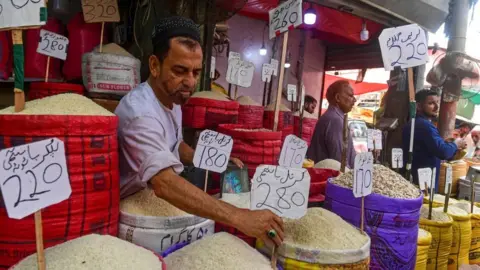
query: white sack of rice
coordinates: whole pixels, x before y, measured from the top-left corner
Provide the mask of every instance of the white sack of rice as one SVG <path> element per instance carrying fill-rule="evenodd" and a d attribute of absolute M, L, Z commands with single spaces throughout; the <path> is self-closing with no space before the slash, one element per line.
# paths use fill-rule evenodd
<path fill-rule="evenodd" d="M 164 259 L 168 269 L 179 270 L 267 270 L 271 270 L 270 261 L 256 250 L 248 245 L 242 240 L 230 234 L 221 232 L 194 242 L 172 253 Z"/>
<path fill-rule="evenodd" d="M 447 222 L 452 221 L 452 218 L 447 214 L 443 212 L 443 207 L 438 207 L 436 208 L 432 208 L 431 220 L 436 221 L 443 222 Z M 424 219 L 428 219 L 429 209 L 428 205 L 422 205 L 421 211 L 420 213 L 420 217 Z"/>
<path fill-rule="evenodd" d="M 248 96 L 241 96 L 237 98 L 237 102 L 241 105 L 250 106 L 262 106 L 250 97 Z"/>
<path fill-rule="evenodd" d="M 13 114 L 36 115 L 84 115 L 107 116 L 114 116 L 114 114 L 100 106 L 91 100 L 84 96 L 76 94 L 67 93 L 65 94 L 60 94 L 30 101 L 25 103 L 25 108 L 22 112 L 15 113 L 14 106 L 8 107 L 0 111 L 0 114 Z"/>
<path fill-rule="evenodd" d="M 458 202 L 454 204 L 448 204 L 461 209 L 468 213 L 471 213 L 471 203 L 467 201 L 463 201 L 464 200 L 460 201 L 456 201 Z M 473 209 L 473 213 L 476 214 L 480 214 L 480 208 L 478 207 L 474 204 Z"/>
<path fill-rule="evenodd" d="M 123 240 L 107 235 L 102 235 L 91 234 L 58 245 L 45 250 L 46 269 L 51 270 L 119 270 L 146 269 L 162 270 L 162 266 L 161 261 L 153 252 Z M 19 270 L 33 270 L 37 269 L 37 254 L 32 254 L 21 261 L 12 269 Z"/>
<path fill-rule="evenodd" d="M 250 209 L 250 192 L 244 192 L 240 193 L 222 193 L 222 197 L 223 198 L 219 199 L 230 204 L 238 208 L 246 209 Z"/>
<path fill-rule="evenodd" d="M 285 237 L 284 244 L 290 246 L 308 249 L 323 250 L 339 250 L 360 249 L 369 241 L 368 236 L 364 235 L 357 229 L 345 221 L 338 215 L 322 208 L 308 208 L 306 215 L 301 218 L 296 220 L 284 219 Z"/>
<path fill-rule="evenodd" d="M 382 165 L 374 164 L 373 169 L 373 188 L 372 192 L 374 193 L 393 198 L 406 199 L 412 199 L 420 197 L 420 192 L 418 188 L 405 179 L 399 174 Z M 332 183 L 338 185 L 352 189 L 353 183 L 353 170 L 337 177 L 332 180 Z"/>
<path fill-rule="evenodd" d="M 187 213 L 177 208 L 166 201 L 156 196 L 153 189 L 148 187 L 120 201 L 120 211 L 135 215 L 144 216 L 172 217 L 177 216 L 181 216 L 188 215 Z"/>
<path fill-rule="evenodd" d="M 340 171 L 341 167 L 341 163 L 336 160 L 332 159 L 326 159 L 319 162 L 314 165 L 314 168 L 323 169 L 329 169 L 333 170 Z M 345 171 L 347 172 L 351 171 L 346 166 Z"/>
<path fill-rule="evenodd" d="M 227 96 L 217 92 L 211 91 L 197 91 L 199 92 L 195 92 L 191 97 L 192 98 L 199 98 L 216 100 L 221 101 L 230 101 L 230 100 Z"/>
<path fill-rule="evenodd" d="M 265 111 L 275 111 L 275 106 L 276 106 L 275 102 L 265 107 Z M 286 106 L 282 104 L 280 104 L 280 108 L 279 110 L 283 112 L 291 112 L 291 110 Z"/>
<path fill-rule="evenodd" d="M 303 118 L 314 119 L 318 119 L 318 116 L 314 114 L 312 114 L 306 111 L 304 111 L 303 114 Z M 301 113 L 302 112 L 298 111 L 293 114 L 295 116 L 300 116 Z"/>

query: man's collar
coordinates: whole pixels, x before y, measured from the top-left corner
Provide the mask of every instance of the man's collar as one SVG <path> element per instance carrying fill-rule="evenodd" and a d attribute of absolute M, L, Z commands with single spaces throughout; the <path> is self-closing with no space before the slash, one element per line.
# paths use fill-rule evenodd
<path fill-rule="evenodd" d="M 344 113 L 338 106 L 334 105 L 329 105 L 329 108 L 328 109 L 333 111 L 341 117 L 343 118 L 344 117 Z"/>

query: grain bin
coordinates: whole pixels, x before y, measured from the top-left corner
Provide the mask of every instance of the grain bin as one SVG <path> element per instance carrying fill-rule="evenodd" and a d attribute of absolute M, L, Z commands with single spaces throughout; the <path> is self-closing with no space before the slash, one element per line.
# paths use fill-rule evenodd
<path fill-rule="evenodd" d="M 466 201 L 460 201 L 456 204 L 454 206 L 462 209 L 471 214 L 471 243 L 469 253 L 469 264 L 480 264 L 480 208 L 478 203 L 475 203 L 472 214 L 471 209 L 471 203 Z"/>
<path fill-rule="evenodd" d="M 306 141 L 309 146 L 313 135 L 317 121 L 318 121 L 318 117 L 305 111 L 304 110 L 303 115 L 302 129 L 300 129 L 300 123 L 301 121 L 300 112 L 297 112 L 293 115 L 294 131 L 295 134 L 300 134 L 300 130 L 302 130 L 302 139 Z"/>
<path fill-rule="evenodd" d="M 440 167 L 439 178 L 439 188 L 438 192 L 441 194 L 447 194 L 447 190 L 445 189 L 449 187 L 445 186 L 446 172 L 447 166 L 451 166 L 452 174 L 451 196 L 453 197 L 457 194 L 458 188 L 458 184 L 460 177 L 464 176 L 467 174 L 468 166 L 466 162 L 462 160 L 457 160 L 459 161 L 446 162 L 442 163 Z"/>
<path fill-rule="evenodd" d="M 415 270 L 426 270 L 427 268 L 428 254 L 430 246 L 432 242 L 432 236 L 429 232 L 425 230 L 420 228 L 419 230 L 417 244 L 417 248 L 416 261 Z"/>
<path fill-rule="evenodd" d="M 471 218 L 469 213 L 461 209 L 454 206 L 448 206 L 448 214 L 452 217 L 453 221 L 452 228 L 452 243 L 448 261 L 448 269 L 458 269 L 462 265 L 469 264 L 469 254 L 471 243 L 472 235 L 471 222 Z M 440 207 L 439 211 L 443 210 Z"/>
<path fill-rule="evenodd" d="M 239 106 L 238 102 L 230 100 L 228 97 L 216 92 L 208 91 L 203 91 L 201 92 L 197 92 L 182 106 L 183 120 L 183 126 L 193 128 L 200 129 L 215 128 L 220 124 L 228 124 L 237 123 L 238 117 L 238 110 Z"/>
<path fill-rule="evenodd" d="M 73 94 L 62 94 L 28 102 L 23 112 L 14 114 L 12 107 L 0 111 L 0 150 L 18 145 L 55 137 L 63 141 L 65 146 L 67 165 L 72 192 L 69 199 L 42 210 L 44 244 L 47 248 L 90 233 L 117 235 L 118 229 L 119 199 L 119 180 L 117 130 L 117 117 L 94 103 L 86 97 Z M 16 220 L 8 218 L 5 207 L 0 204 L 0 264 L 0 268 L 7 268 L 20 260 L 36 251 L 35 242 L 35 229 L 33 214 L 21 220 Z"/>
<path fill-rule="evenodd" d="M 263 121 L 264 107 L 262 106 L 251 98 L 247 96 L 241 96 L 236 100 L 239 104 L 238 124 L 247 125 L 254 127 L 262 127 Z"/>
<path fill-rule="evenodd" d="M 423 197 L 418 189 L 400 175 L 381 165 L 375 164 L 373 172 L 373 188 L 372 193 L 364 198 L 365 217 L 365 230 L 372 240 L 371 245 L 371 259 L 370 268 L 375 269 L 411 269 L 415 268 L 418 224 Z M 360 227 L 361 213 L 361 198 L 355 198 L 352 191 L 353 179 L 353 172 L 348 172 L 328 181 L 326 192 L 325 208 L 335 213 L 354 226 Z"/>
<path fill-rule="evenodd" d="M 28 94 L 28 100 L 33 100 L 54 95 L 66 93 L 73 93 L 81 95 L 85 94 L 84 93 L 84 86 L 79 84 L 59 83 L 34 82 L 29 85 Z"/>
<path fill-rule="evenodd" d="M 285 105 L 281 104 L 279 109 L 278 122 L 277 131 L 282 131 L 282 141 L 287 136 L 293 133 L 293 119 L 291 110 Z M 263 123 L 263 127 L 267 129 L 273 130 L 274 125 L 275 111 L 275 102 L 265 107 Z"/>
<path fill-rule="evenodd" d="M 163 200 L 155 196 L 154 192 L 149 187 L 122 200 L 121 204 L 120 215 L 119 232 L 118 237 L 127 241 L 149 249 L 159 254 L 175 244 L 185 242 L 192 242 L 214 233 L 214 223 L 213 221 L 186 213 Z"/>

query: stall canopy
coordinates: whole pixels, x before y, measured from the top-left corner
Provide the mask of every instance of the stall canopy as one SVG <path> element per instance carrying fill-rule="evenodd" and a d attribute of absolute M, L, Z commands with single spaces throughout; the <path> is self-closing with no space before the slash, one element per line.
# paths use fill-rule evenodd
<path fill-rule="evenodd" d="M 313 30 L 313 37 L 329 42 L 339 44 L 362 44 L 369 43 L 370 40 L 365 42 L 360 40 L 360 36 L 359 34 L 362 29 L 362 24 L 364 20 L 366 22 L 367 28 L 370 33 L 370 37 L 376 37 L 384 27 L 381 24 L 352 15 L 348 13 L 318 5 L 312 5 L 316 9 L 317 17 L 317 21 L 314 26 L 301 26 L 300 28 L 308 28 Z M 268 21 L 268 11 L 278 6 L 279 0 L 248 0 L 248 1 L 240 12 L 241 15 L 257 19 Z M 303 3 L 303 9 L 305 10 L 310 7 L 310 3 Z"/>
<path fill-rule="evenodd" d="M 331 84 L 338 80 L 345 80 L 349 81 L 350 85 L 353 87 L 355 96 L 356 95 L 360 95 L 368 93 L 380 91 L 389 89 L 387 84 L 375 83 L 370 83 L 366 82 L 356 83 L 356 81 L 355 80 L 351 80 L 340 77 L 325 74 L 324 90 L 324 98 L 326 95 L 326 91 Z"/>

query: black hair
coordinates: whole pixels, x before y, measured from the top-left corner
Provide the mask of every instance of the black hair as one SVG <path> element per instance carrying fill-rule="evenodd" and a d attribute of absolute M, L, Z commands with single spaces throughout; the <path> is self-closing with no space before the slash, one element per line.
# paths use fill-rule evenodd
<path fill-rule="evenodd" d="M 306 103 L 304 104 L 317 103 L 317 100 L 311 96 L 309 95 L 305 95 L 304 101 Z"/>
<path fill-rule="evenodd" d="M 424 103 L 427 98 L 427 97 L 432 96 L 440 96 L 439 93 L 433 90 L 428 89 L 424 89 L 416 93 L 415 98 L 416 102 L 419 103 Z"/>
<path fill-rule="evenodd" d="M 461 123 L 458 127 L 460 128 L 465 127 L 469 127 L 467 128 L 472 129 L 472 127 L 469 123 L 465 122 Z"/>
<path fill-rule="evenodd" d="M 195 40 L 188 37 L 184 37 L 180 36 L 181 37 L 174 37 L 164 40 L 158 41 L 154 47 L 154 49 L 153 53 L 159 60 L 161 62 L 166 58 L 170 49 L 172 39 L 177 38 L 178 38 L 178 42 L 183 45 L 188 47 L 189 49 L 194 50 L 199 46 L 200 46 L 201 48 L 200 43 Z"/>

